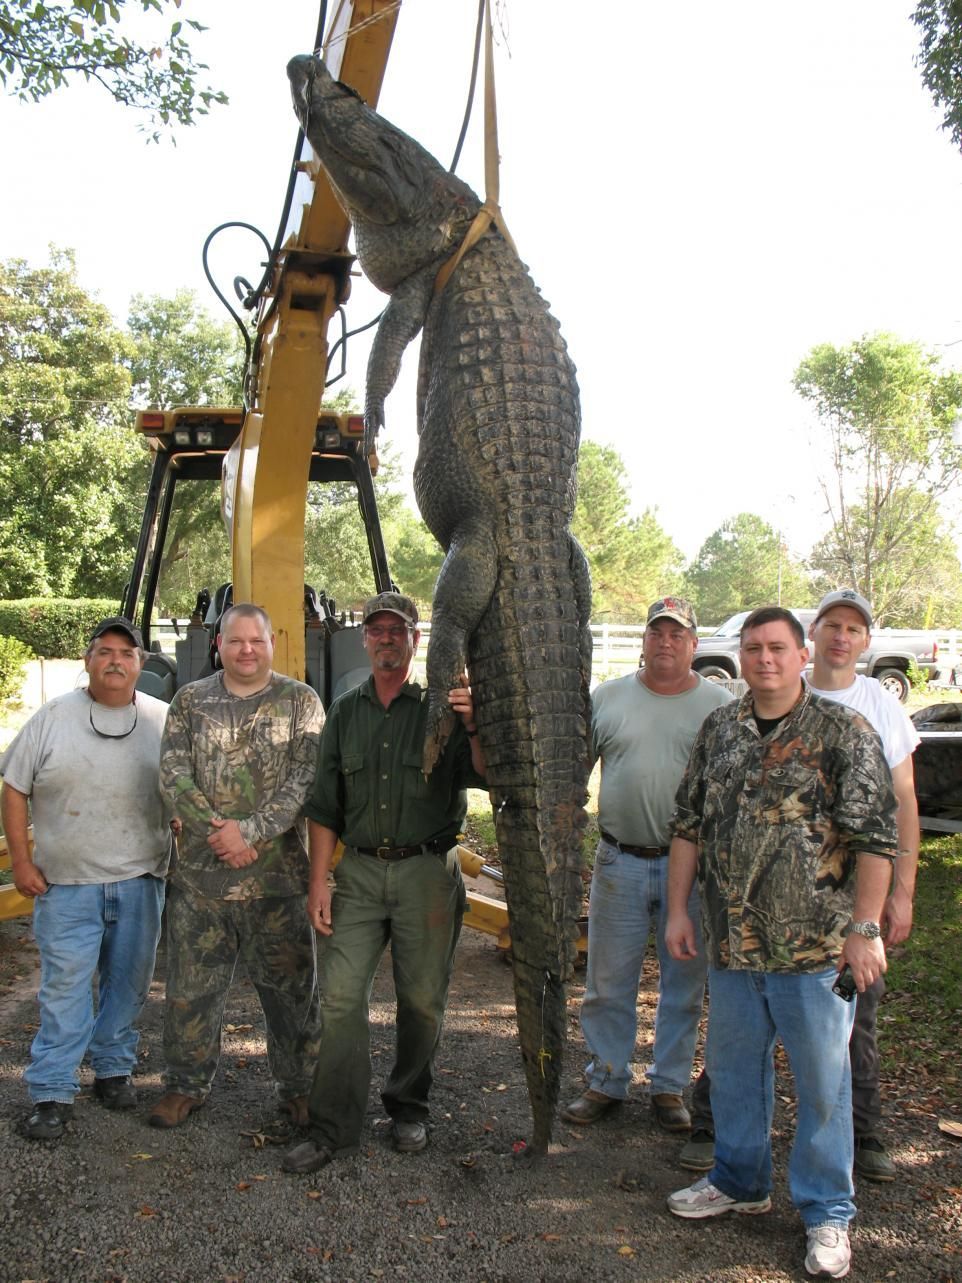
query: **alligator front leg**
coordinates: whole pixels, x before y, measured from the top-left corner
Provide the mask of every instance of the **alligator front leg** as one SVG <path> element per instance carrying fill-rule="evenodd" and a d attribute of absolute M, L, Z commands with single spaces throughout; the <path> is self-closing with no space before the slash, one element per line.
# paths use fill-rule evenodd
<path fill-rule="evenodd" d="M 429 696 L 429 709 L 424 749 L 423 770 L 428 775 L 439 758 L 454 726 L 454 716 L 449 707 L 447 693 L 456 685 L 467 666 L 467 642 L 488 606 L 495 587 L 498 563 L 496 546 L 491 530 L 480 524 L 456 529 L 435 587 L 432 611 L 431 634 L 427 658 L 427 677 Z"/>
<path fill-rule="evenodd" d="M 396 383 L 404 350 L 421 330 L 431 298 L 436 271 L 434 265 L 415 274 L 396 288 L 381 316 L 369 356 L 366 382 L 364 450 L 367 456 L 375 449 L 377 435 L 384 425 L 384 402 Z"/>

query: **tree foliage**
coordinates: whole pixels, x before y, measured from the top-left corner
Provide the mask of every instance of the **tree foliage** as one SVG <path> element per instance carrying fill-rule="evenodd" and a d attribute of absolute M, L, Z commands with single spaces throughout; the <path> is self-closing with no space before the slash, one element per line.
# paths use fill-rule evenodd
<path fill-rule="evenodd" d="M 130 378 L 124 363 L 132 352 L 128 339 L 114 326 L 109 311 L 79 285 L 72 253 L 52 249 L 50 265 L 36 270 L 19 258 L 0 263 L 0 596 L 119 594 L 127 570 L 145 473 L 145 452 L 126 426 Z"/>
<path fill-rule="evenodd" d="M 166 409 L 176 406 L 207 405 L 232 406 L 241 404 L 245 354 L 236 325 L 229 322 L 215 322 L 201 306 L 192 290 L 182 288 L 169 297 L 136 295 L 131 300 L 128 318 L 128 330 L 135 347 L 130 364 L 132 397 L 135 404 L 144 408 Z"/>
<path fill-rule="evenodd" d="M 912 16 L 921 33 L 921 47 L 917 62 L 921 66 L 923 82 L 932 95 L 937 106 L 943 109 L 943 128 L 947 130 L 956 146 L 962 149 L 962 6 L 958 0 L 920 0 Z"/>
<path fill-rule="evenodd" d="M 779 602 L 792 606 L 805 606 L 811 602 L 812 587 L 803 566 L 789 554 L 780 533 L 756 514 L 741 513 L 725 522 L 705 540 L 686 572 L 686 590 L 694 605 L 700 624 L 719 624 L 736 612 Z"/>
<path fill-rule="evenodd" d="M 825 344 L 814 347 L 795 372 L 794 387 L 813 406 L 826 431 L 831 468 L 820 480 L 833 526 L 817 550 L 817 563 L 829 586 L 853 586 L 871 601 L 879 624 L 908 612 L 916 598 L 916 578 L 926 563 L 928 537 L 941 526 L 940 501 L 958 484 L 962 448 L 953 441 L 952 424 L 962 405 L 962 374 L 939 370 L 938 357 L 889 334 L 875 334 L 840 348 Z"/>
<path fill-rule="evenodd" d="M 154 140 L 176 124 L 188 125 L 207 113 L 213 104 L 227 102 L 226 96 L 203 82 L 208 65 L 195 58 L 186 35 L 206 30 L 197 20 L 177 18 L 167 26 L 169 16 L 180 9 L 181 0 L 72 0 L 62 3 L 48 3 L 43 0 L 0 0 L 0 82 L 8 93 L 25 102 L 37 102 L 80 77 L 101 85 L 119 104 L 145 112 Z M 120 28 L 137 29 L 137 39 Z"/>
<path fill-rule="evenodd" d="M 875 514 L 867 505 L 856 505 L 849 510 L 849 531 L 856 543 L 864 544 L 871 538 L 876 549 L 872 601 L 878 624 L 891 627 L 962 627 L 962 569 L 953 539 L 944 527 L 938 512 L 917 489 L 895 497 L 897 501 Z M 854 582 L 850 547 L 835 526 L 814 547 L 810 560 L 821 593 Z"/>
<path fill-rule="evenodd" d="M 586 440 L 580 447 L 578 469 L 578 494 L 572 529 L 584 549 L 592 575 L 593 617 L 605 615 L 610 622 L 632 622 L 645 619 L 647 606 L 660 595 L 677 589 L 682 581 L 683 556 L 658 522 L 656 511 L 648 508 L 640 518 L 629 516 L 630 500 L 625 463 L 614 449 Z"/>

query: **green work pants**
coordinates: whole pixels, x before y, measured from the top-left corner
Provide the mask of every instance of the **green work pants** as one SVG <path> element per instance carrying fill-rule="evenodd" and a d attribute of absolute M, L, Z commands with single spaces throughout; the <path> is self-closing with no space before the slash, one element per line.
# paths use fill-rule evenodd
<path fill-rule="evenodd" d="M 433 1060 L 440 1039 L 455 949 L 464 912 L 465 894 L 455 847 L 444 855 L 425 854 L 387 863 L 348 848 L 336 870 L 332 914 L 333 935 L 326 940 L 321 959 L 322 1017 L 321 1044 L 309 1103 L 312 1136 L 335 1155 L 357 1152 L 367 1108 L 371 1073 L 369 1046 L 369 1004 L 374 977 L 385 948 L 390 941 L 397 1009 L 395 1063 L 381 1096 L 388 1115 L 398 1121 L 425 1121 L 428 1116 L 428 1095 L 433 1079 Z"/>

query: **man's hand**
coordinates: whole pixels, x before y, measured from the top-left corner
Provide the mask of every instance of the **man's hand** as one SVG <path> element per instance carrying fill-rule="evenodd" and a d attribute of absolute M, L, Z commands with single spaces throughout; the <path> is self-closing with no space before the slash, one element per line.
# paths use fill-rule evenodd
<path fill-rule="evenodd" d="M 913 898 L 907 891 L 897 887 L 885 902 L 880 923 L 886 947 L 891 947 L 905 941 L 911 932 L 913 920 Z"/>
<path fill-rule="evenodd" d="M 461 718 L 466 730 L 472 732 L 476 731 L 472 693 L 466 675 L 462 675 L 458 686 L 448 692 L 449 703 L 453 712 Z"/>
<path fill-rule="evenodd" d="M 850 966 L 858 991 L 863 992 L 872 985 L 879 975 L 887 970 L 885 951 L 881 938 L 872 940 L 853 932 L 845 938 L 842 952 L 837 964 L 837 969 L 840 973 L 846 964 Z"/>
<path fill-rule="evenodd" d="M 689 961 L 698 956 L 697 939 L 694 924 L 686 912 L 685 915 L 669 916 L 666 924 L 665 935 L 665 944 L 671 956 L 677 961 Z"/>
<path fill-rule="evenodd" d="M 244 852 L 238 854 L 234 853 L 219 856 L 218 859 L 229 867 L 236 869 L 246 867 L 255 862 L 258 858 L 258 853 L 254 847 L 247 847 Z"/>
<path fill-rule="evenodd" d="M 48 884 L 44 876 L 31 860 L 12 862 L 11 869 L 16 889 L 21 895 L 31 897 L 42 896 L 48 889 Z"/>
<path fill-rule="evenodd" d="M 333 935 L 331 912 L 332 890 L 326 879 L 322 886 L 310 888 L 307 901 L 307 911 L 311 924 L 316 931 L 325 936 Z"/>
<path fill-rule="evenodd" d="M 211 821 L 212 830 L 207 840 L 208 844 L 220 858 L 242 855 L 250 849 L 249 844 L 240 831 L 237 821 L 232 819 L 226 820 L 214 817 Z"/>

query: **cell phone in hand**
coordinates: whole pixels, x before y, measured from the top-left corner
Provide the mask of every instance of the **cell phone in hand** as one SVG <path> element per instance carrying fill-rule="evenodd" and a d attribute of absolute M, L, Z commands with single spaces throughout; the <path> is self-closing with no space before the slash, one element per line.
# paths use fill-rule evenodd
<path fill-rule="evenodd" d="M 834 993 L 848 1002 L 852 1001 L 857 991 L 856 983 L 850 967 L 847 963 L 838 976 L 832 987 Z"/>

